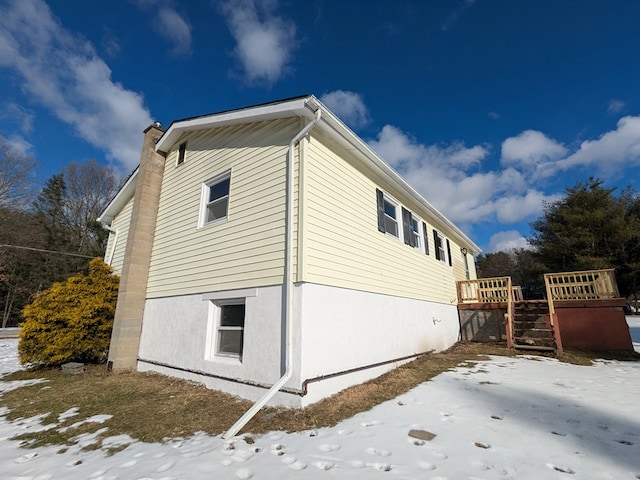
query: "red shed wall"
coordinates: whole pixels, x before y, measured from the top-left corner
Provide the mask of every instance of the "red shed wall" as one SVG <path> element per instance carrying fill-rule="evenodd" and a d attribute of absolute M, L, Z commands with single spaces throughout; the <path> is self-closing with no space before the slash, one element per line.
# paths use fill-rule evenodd
<path fill-rule="evenodd" d="M 633 346 L 623 310 L 625 301 L 595 301 L 567 302 L 556 302 L 554 305 L 563 346 L 569 348 L 592 350 L 633 350 Z"/>

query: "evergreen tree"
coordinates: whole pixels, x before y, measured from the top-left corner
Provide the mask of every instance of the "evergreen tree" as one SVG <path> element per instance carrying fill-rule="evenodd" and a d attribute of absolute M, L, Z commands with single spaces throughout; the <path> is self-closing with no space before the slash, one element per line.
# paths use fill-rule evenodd
<path fill-rule="evenodd" d="M 538 259 L 546 272 L 557 272 L 591 270 L 609 268 L 616 268 L 616 276 L 620 292 L 625 297 L 637 290 L 640 254 L 638 233 L 640 229 L 640 199 L 629 187 L 618 197 L 614 196 L 615 188 L 604 188 L 600 179 L 590 178 L 588 182 L 578 182 L 574 187 L 566 189 L 567 194 L 563 199 L 545 205 L 543 215 L 531 225 L 534 231 L 533 237 L 529 239 L 530 244 L 535 247 Z"/>
<path fill-rule="evenodd" d="M 81 274 L 71 277 L 65 282 L 57 282 L 49 289 L 38 294 L 32 303 L 25 307 L 23 313 L 25 320 L 22 326 L 18 348 L 21 362 L 45 365 L 58 365 L 71 361 L 98 363 L 106 361 L 115 311 L 119 282 L 119 277 L 112 274 L 112 269 L 97 257 L 90 262 L 87 276 Z"/>

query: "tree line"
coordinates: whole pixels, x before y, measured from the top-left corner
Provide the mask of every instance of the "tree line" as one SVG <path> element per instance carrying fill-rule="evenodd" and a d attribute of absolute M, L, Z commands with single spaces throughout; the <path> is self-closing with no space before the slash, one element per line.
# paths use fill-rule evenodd
<path fill-rule="evenodd" d="M 59 173 L 51 176 L 39 192 L 34 181 L 36 165 L 34 159 L 15 151 L 0 135 L 0 327 L 16 326 L 21 320 L 21 311 L 37 293 L 47 289 L 55 282 L 64 280 L 75 274 L 87 271 L 90 258 L 104 256 L 108 232 L 96 220 L 122 184 L 122 180 L 111 167 L 102 165 L 94 160 L 81 163 L 72 162 Z"/>
<path fill-rule="evenodd" d="M 522 286 L 525 298 L 533 299 L 545 296 L 543 273 L 579 271 L 614 268 L 620 294 L 637 307 L 640 294 L 640 195 L 629 186 L 617 193 L 617 188 L 604 188 L 602 180 L 590 177 L 587 181 L 580 181 L 575 186 L 566 188 L 564 197 L 557 201 L 545 203 L 542 216 L 530 224 L 533 235 L 526 239 L 531 247 L 480 255 L 477 259 L 478 277 L 512 276 L 513 284 Z"/>

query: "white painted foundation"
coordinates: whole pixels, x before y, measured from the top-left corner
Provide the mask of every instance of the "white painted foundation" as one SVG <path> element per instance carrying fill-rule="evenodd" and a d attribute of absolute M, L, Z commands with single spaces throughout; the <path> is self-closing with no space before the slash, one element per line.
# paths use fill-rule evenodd
<path fill-rule="evenodd" d="M 312 284 L 299 284 L 294 287 L 293 310 L 294 339 L 292 365 L 294 374 L 285 387 L 288 393 L 279 392 L 269 404 L 291 407 L 303 407 L 351 386 L 376 377 L 425 352 L 445 350 L 458 340 L 459 322 L 456 306 L 435 303 Z M 217 389 L 252 400 L 258 400 L 272 384 L 278 380 L 284 371 L 283 317 L 281 304 L 282 290 L 280 286 L 146 300 L 138 363 L 139 371 L 151 371 L 199 382 L 213 389 Z M 215 342 L 215 325 L 211 326 L 212 304 L 216 298 L 244 298 L 246 304 L 243 360 L 211 355 L 211 342 Z"/>

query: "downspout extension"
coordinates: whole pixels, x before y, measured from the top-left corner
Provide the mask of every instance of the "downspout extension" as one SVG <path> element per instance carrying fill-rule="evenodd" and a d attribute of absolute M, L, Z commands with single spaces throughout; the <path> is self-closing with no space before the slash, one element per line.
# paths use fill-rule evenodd
<path fill-rule="evenodd" d="M 108 231 L 114 234 L 113 248 L 111 250 L 108 261 L 107 260 L 105 257 L 105 263 L 110 266 L 112 262 L 118 238 L 118 230 L 113 228 L 110 226 L 102 222 L 98 219 L 98 222 L 100 222 L 101 226 Z"/>
<path fill-rule="evenodd" d="M 222 435 L 222 439 L 228 439 L 235 436 L 257 413 L 285 384 L 292 376 L 291 360 L 293 345 L 291 322 L 292 298 L 293 291 L 292 272 L 293 210 L 293 186 L 294 152 L 295 147 L 306 134 L 317 124 L 321 117 L 321 109 L 317 108 L 315 119 L 305 126 L 289 143 L 287 155 L 286 204 L 287 215 L 286 220 L 285 274 L 285 317 L 286 339 L 285 371 L 283 375 L 260 400 L 255 403 L 233 426 Z"/>

